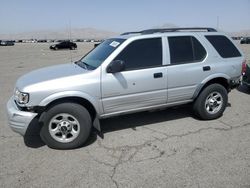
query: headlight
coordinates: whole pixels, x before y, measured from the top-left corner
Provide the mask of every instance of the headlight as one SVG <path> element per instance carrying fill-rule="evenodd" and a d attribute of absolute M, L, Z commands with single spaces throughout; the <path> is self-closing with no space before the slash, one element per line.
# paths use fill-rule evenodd
<path fill-rule="evenodd" d="M 17 102 L 17 103 L 22 104 L 27 104 L 29 101 L 29 94 L 27 93 L 21 92 L 17 89 L 16 88 L 14 95 L 14 97 Z"/>

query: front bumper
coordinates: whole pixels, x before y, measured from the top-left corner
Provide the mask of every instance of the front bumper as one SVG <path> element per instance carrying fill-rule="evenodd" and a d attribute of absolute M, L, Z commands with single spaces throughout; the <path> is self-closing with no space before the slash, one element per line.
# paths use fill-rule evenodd
<path fill-rule="evenodd" d="M 37 116 L 37 113 L 23 111 L 19 110 L 15 102 L 13 97 L 11 97 L 8 102 L 7 105 L 7 112 L 9 125 L 13 131 L 14 131 L 24 136 L 28 127 L 28 126 L 33 119 Z"/>

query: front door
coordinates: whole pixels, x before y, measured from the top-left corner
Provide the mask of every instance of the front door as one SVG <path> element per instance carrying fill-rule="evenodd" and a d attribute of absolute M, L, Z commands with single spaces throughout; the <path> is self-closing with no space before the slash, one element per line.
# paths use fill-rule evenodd
<path fill-rule="evenodd" d="M 152 38 L 150 39 L 143 39 L 137 40 L 132 42 L 124 48 L 121 52 L 114 60 L 120 60 L 124 61 L 125 65 L 125 70 L 117 73 L 108 73 L 105 71 L 103 71 L 102 78 L 102 101 L 105 114 L 125 112 L 127 111 L 145 108 L 151 106 L 163 104 L 167 102 L 167 70 L 165 66 L 163 66 L 162 39 L 160 38 Z"/>

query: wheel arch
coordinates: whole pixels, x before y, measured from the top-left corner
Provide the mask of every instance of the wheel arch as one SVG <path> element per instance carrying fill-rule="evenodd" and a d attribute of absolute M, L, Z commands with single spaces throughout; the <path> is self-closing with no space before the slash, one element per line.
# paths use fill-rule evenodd
<path fill-rule="evenodd" d="M 228 92 L 230 91 L 229 78 L 228 76 L 223 76 L 225 75 L 221 76 L 220 74 L 220 76 L 209 78 L 203 81 L 200 85 L 196 90 L 193 96 L 193 99 L 196 99 L 199 95 L 204 89 L 205 88 L 209 85 L 217 83 L 218 84 L 222 85 L 227 91 Z"/>
<path fill-rule="evenodd" d="M 62 97 L 64 98 L 59 98 L 49 103 L 43 108 L 42 113 L 38 116 L 40 116 L 39 119 L 40 125 L 43 121 L 44 116 L 45 117 L 47 110 L 48 110 L 52 107 L 58 104 L 65 102 L 71 102 L 79 104 L 85 107 L 89 113 L 91 117 L 93 125 L 99 132 L 101 132 L 101 128 L 99 120 L 99 115 L 95 107 L 91 102 L 84 98 L 78 97 Z"/>
<path fill-rule="evenodd" d="M 86 94 L 81 92 L 75 91 L 67 91 L 69 92 L 58 93 L 51 95 L 46 98 L 42 101 L 40 102 L 39 106 L 43 109 L 40 117 L 40 121 L 42 121 L 43 117 L 48 109 L 49 109 L 57 104 L 65 102 L 71 102 L 79 104 L 83 106 L 87 109 L 90 114 L 92 119 L 93 125 L 96 129 L 100 131 L 101 130 L 99 120 L 99 114 L 102 113 L 102 107 L 99 100 L 97 98 L 93 98 Z"/>
<path fill-rule="evenodd" d="M 87 94 L 80 91 L 65 91 L 63 92 L 55 93 L 46 97 L 40 102 L 39 106 L 46 107 L 46 108 L 51 105 L 55 103 L 61 102 L 66 100 L 70 100 L 74 102 L 78 102 L 81 104 L 86 104 L 91 106 L 95 110 L 97 114 L 101 114 L 102 112 L 101 104 L 99 99 L 95 97 L 93 97 Z"/>
<path fill-rule="evenodd" d="M 45 106 L 45 111 L 46 111 L 52 107 L 56 105 L 61 103 L 70 102 L 79 104 L 83 106 L 87 109 L 90 114 L 92 119 L 94 119 L 95 118 L 97 113 L 95 108 L 93 104 L 91 102 L 84 98 L 79 97 L 75 97 L 73 96 L 71 97 L 64 97 L 56 99 L 52 101 Z"/>

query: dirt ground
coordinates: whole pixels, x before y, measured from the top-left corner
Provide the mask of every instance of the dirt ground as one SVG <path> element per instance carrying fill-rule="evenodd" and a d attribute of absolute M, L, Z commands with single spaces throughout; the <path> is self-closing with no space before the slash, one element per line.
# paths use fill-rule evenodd
<path fill-rule="evenodd" d="M 104 139 L 92 134 L 86 146 L 75 150 L 62 151 L 50 149 L 36 136 L 23 137 L 15 133 L 8 127 L 5 108 L 8 98 L 12 95 L 14 86 L 18 77 L 32 70 L 49 65 L 64 63 L 77 60 L 93 47 L 93 44 L 79 43 L 76 51 L 49 51 L 49 44 L 17 44 L 12 47 L 0 47 L 0 168 L 0 188 L 29 187 L 147 187 L 200 187 L 204 188 L 219 187 L 233 188 L 237 187 L 250 188 L 250 93 L 244 86 L 234 90 L 229 94 L 229 104 L 223 116 L 217 120 L 209 121 L 199 121 L 193 115 L 189 105 L 153 112 L 144 112 L 102 120 L 101 125 L 104 132 Z M 245 54 L 250 64 L 250 45 L 242 45 L 238 44 Z"/>

